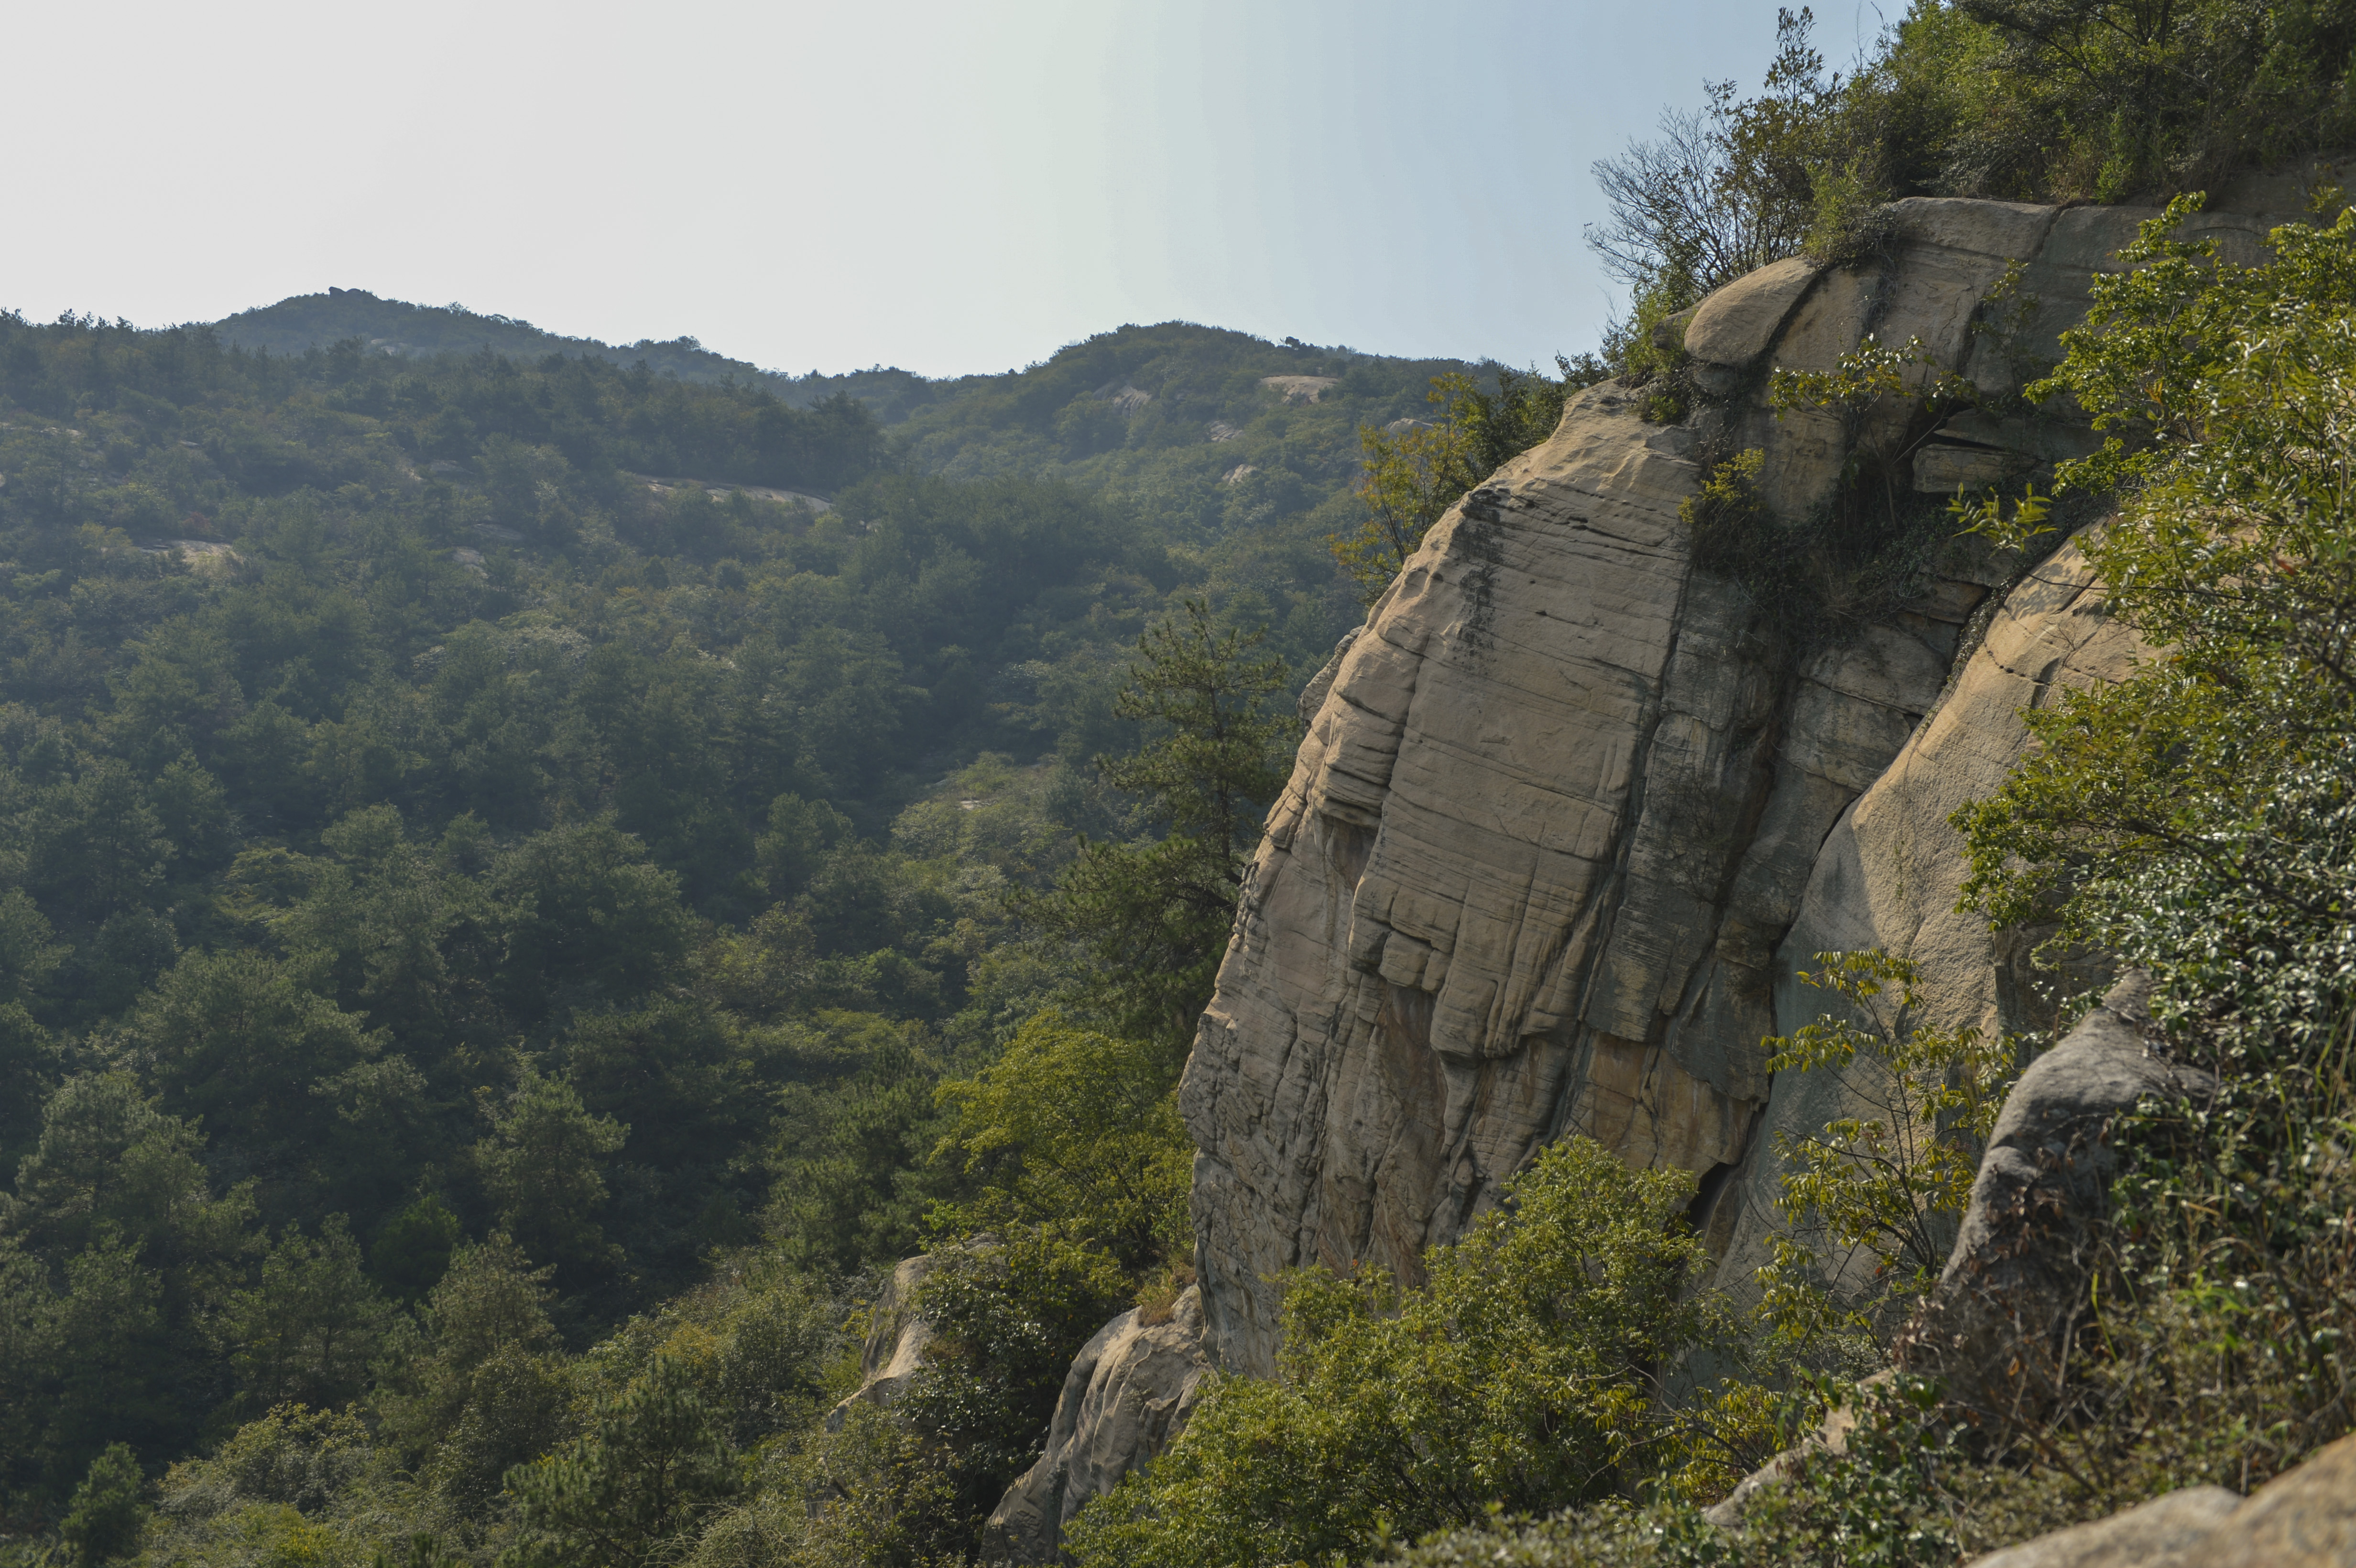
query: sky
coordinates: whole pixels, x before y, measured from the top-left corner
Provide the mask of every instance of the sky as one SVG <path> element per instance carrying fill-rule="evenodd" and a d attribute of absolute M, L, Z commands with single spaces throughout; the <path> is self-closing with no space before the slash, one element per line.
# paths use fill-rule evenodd
<path fill-rule="evenodd" d="M 1118 325 L 1182 319 L 1380 353 L 1538 363 L 1593 347 L 1620 298 L 1580 238 L 1601 207 L 1590 168 L 1721 78 L 1754 91 L 1773 46 L 1776 6 L 1755 0 L 998 0 L 733 4 L 98 4 L 8 8 L 0 33 L 13 63 L 0 113 L 8 168 L 0 305 L 45 320 L 69 309 L 148 325 L 206 320 L 332 285 L 523 318 L 551 331 L 619 343 L 693 336 L 716 351 L 792 373 L 894 365 L 935 376 L 1015 368 Z M 1832 65 L 1847 65 L 1891 15 L 1837 0 L 1818 7 L 1816 43 Z"/>

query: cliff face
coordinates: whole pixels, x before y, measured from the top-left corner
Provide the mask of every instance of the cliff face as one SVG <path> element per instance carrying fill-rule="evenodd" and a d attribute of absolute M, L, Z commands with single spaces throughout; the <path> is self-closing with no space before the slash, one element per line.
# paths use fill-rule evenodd
<path fill-rule="evenodd" d="M 1869 335 L 2007 392 L 2083 312 L 2088 284 L 2149 212 L 1924 199 L 1898 205 L 1901 240 L 1884 263 L 1837 272 L 1782 261 L 1718 293 L 1686 325 L 1693 382 L 1718 400 L 1676 426 L 1640 418 L 1643 391 L 1605 384 L 1576 397 L 1552 440 L 1508 465 L 1445 516 L 1337 662 L 1258 856 L 1181 1093 L 1197 1150 L 1194 1207 L 1207 1333 L 1224 1365 L 1264 1373 L 1277 1347 L 1277 1273 L 1313 1263 L 1374 1262 L 1414 1279 L 1424 1247 L 1455 1238 L 1537 1145 L 1576 1130 L 1601 1139 L 1634 1164 L 1678 1166 L 1702 1175 L 1701 1215 L 1731 1283 L 1747 1279 L 1774 1185 L 1770 1134 L 1837 1115 L 1837 1089 L 1788 1073 L 1771 1083 L 1760 1042 L 1821 1010 L 1791 973 L 1819 948 L 1878 945 L 1922 958 L 1944 1011 L 1999 1028 L 2025 1020 L 2018 966 L 1975 918 L 1951 912 L 1959 872 L 1946 812 L 1994 786 L 2024 742 L 2017 713 L 2068 682 L 2116 677 L 2135 654 L 2069 549 L 2030 572 L 1952 548 L 1916 601 L 1796 664 L 1772 656 L 1779 607 L 1694 568 L 1679 509 L 1714 460 L 1761 448 L 1762 491 L 1784 518 L 1826 517 L 1857 479 L 1931 493 L 2029 471 L 2086 443 L 2071 421 L 1960 417 L 1927 432 L 1906 407 L 1845 422 L 1826 412 L 1768 413 L 1767 368 L 1826 369 Z M 2275 219 L 2216 214 L 2198 220 L 2246 257 Z"/>

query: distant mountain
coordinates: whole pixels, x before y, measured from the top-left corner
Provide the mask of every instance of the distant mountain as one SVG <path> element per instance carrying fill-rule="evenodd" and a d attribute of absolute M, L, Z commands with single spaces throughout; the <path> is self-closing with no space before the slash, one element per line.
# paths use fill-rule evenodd
<path fill-rule="evenodd" d="M 458 304 L 433 306 L 381 298 L 365 290 L 331 288 L 321 293 L 297 295 L 232 315 L 214 325 L 222 340 L 244 347 L 293 356 L 356 337 L 382 353 L 413 357 L 486 349 L 520 359 L 556 355 L 601 357 L 625 367 L 642 361 L 651 369 L 689 382 L 758 384 L 789 403 L 806 407 L 844 390 L 868 404 L 883 422 L 895 422 L 923 400 L 932 383 L 908 371 L 879 368 L 837 376 L 780 374 L 708 350 L 691 336 L 623 345 L 552 334 L 519 319 L 475 312 Z"/>
<path fill-rule="evenodd" d="M 1238 578 L 1277 596 L 1271 615 L 1309 581 L 1331 576 L 1325 537 L 1356 526 L 1361 430 L 1430 414 L 1426 395 L 1434 376 L 1496 368 L 1453 358 L 1403 359 L 1180 322 L 1123 326 L 1067 345 L 1023 369 L 935 379 L 884 367 L 837 375 L 784 375 L 712 351 L 691 337 L 623 345 L 555 335 L 512 317 L 383 299 L 361 289 L 331 289 L 234 315 L 214 327 L 227 343 L 293 356 L 357 338 L 381 354 L 424 357 L 487 350 L 526 363 L 558 355 L 647 367 L 684 382 L 755 387 L 801 409 L 845 393 L 865 405 L 911 469 L 954 478 L 1051 478 L 1151 516 L 1160 537 L 1174 543 L 1249 539 L 1259 558 Z"/>

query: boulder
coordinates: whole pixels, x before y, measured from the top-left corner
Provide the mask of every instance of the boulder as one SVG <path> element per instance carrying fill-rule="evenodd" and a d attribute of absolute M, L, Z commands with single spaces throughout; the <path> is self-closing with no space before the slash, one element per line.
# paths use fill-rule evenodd
<path fill-rule="evenodd" d="M 919 1287 L 937 1264 L 936 1257 L 928 1253 L 899 1263 L 869 1313 L 869 1330 L 862 1346 L 861 1385 L 829 1413 L 824 1423 L 827 1431 L 841 1431 L 853 1404 L 889 1405 L 905 1392 L 922 1365 L 924 1355 L 933 1338 L 932 1327 L 916 1311 L 915 1303 Z"/>
<path fill-rule="evenodd" d="M 1019 1563 L 1056 1562 L 1063 1528 L 1089 1499 L 1108 1493 L 1125 1474 L 1156 1456 L 1183 1424 L 1197 1401 L 1210 1367 L 1205 1349 L 1200 1290 L 1190 1285 L 1166 1318 L 1151 1322 L 1137 1308 L 1119 1316 L 1096 1335 L 1075 1360 L 1059 1397 L 1044 1455 L 1006 1493 L 987 1524 L 993 1551 Z"/>
<path fill-rule="evenodd" d="M 2356 1435 L 2331 1444 L 2244 1500 L 2221 1487 L 2198 1487 L 2174 1492 L 2108 1519 L 2061 1531 L 1975 1560 L 1970 1568 L 2346 1568 L 2356 1563 Z"/>
<path fill-rule="evenodd" d="M 2356 1563 L 2356 1436 L 2346 1436 L 2324 1448 L 2298 1467 L 2266 1484 L 2221 1524 L 2203 1555 L 2188 1554 L 2169 1568 L 2344 1568 Z"/>
<path fill-rule="evenodd" d="M 2116 1162 L 2109 1134 L 2116 1118 L 2145 1097 L 2201 1098 L 2215 1091 L 2209 1075 L 2169 1062 L 2151 1043 L 2147 975 L 2133 971 L 2052 1050 L 2034 1061 L 2007 1096 L 1971 1191 L 1955 1243 L 1940 1280 L 1895 1349 L 1894 1363 L 1904 1371 L 1942 1380 L 1944 1402 L 1997 1424 L 2038 1424 L 2058 1391 L 2071 1339 L 2088 1310 L 2089 1282 Z"/>
<path fill-rule="evenodd" d="M 1694 361 L 1689 372 L 1705 389 L 1723 396 L 1740 387 L 1741 377 L 1766 351 L 1822 269 L 1802 256 L 1775 261 L 1712 293 L 1684 322 L 1681 346 Z"/>
<path fill-rule="evenodd" d="M 2173 1492 L 2104 1520 L 2051 1533 L 1976 1560 L 1971 1568 L 2146 1568 L 2161 1561 L 2174 1561 L 2187 1549 L 2199 1547 L 2244 1503 L 2238 1495 L 2223 1488 L 2205 1485 Z"/>

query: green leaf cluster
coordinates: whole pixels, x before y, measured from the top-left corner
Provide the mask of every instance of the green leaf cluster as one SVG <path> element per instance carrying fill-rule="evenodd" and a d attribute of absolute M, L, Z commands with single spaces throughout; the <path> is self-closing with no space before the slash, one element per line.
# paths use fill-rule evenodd
<path fill-rule="evenodd" d="M 1143 1562 L 1208 1568 L 1360 1561 L 1391 1542 L 1480 1514 L 1493 1503 L 1521 1511 L 1601 1499 L 1675 1468 L 1685 1434 L 1670 1413 L 1662 1375 L 1676 1355 L 1722 1328 L 1715 1298 L 1690 1290 L 1708 1258 L 1682 1221 L 1693 1183 L 1686 1172 L 1633 1172 L 1601 1146 L 1576 1136 L 1544 1149 L 1511 1186 L 1506 1207 L 1482 1218 L 1462 1242 L 1426 1253 L 1423 1280 L 1410 1288 L 1376 1271 L 1307 1271 L 1290 1278 L 1285 1298 L 1284 1347 L 1273 1379 L 1222 1379 L 1156 1464 L 1087 1508 L 1066 1534 L 1067 1548 L 1084 1565 Z"/>

